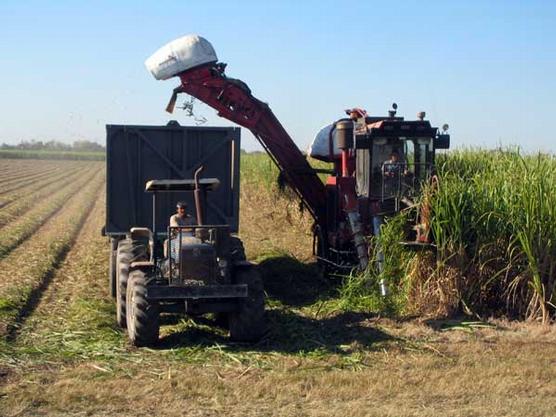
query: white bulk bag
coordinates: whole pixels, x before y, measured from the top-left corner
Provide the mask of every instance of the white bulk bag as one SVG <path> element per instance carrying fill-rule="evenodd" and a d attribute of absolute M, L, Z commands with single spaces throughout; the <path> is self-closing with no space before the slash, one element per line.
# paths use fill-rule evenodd
<path fill-rule="evenodd" d="M 330 134 L 335 124 L 330 124 L 325 126 L 318 132 L 310 146 L 308 152 L 309 156 L 313 157 L 313 158 L 325 161 L 330 161 L 329 140 Z M 334 129 L 332 142 L 333 152 L 334 157 L 339 157 L 341 154 L 341 150 L 338 148 L 336 135 Z"/>
<path fill-rule="evenodd" d="M 145 65 L 157 80 L 166 80 L 186 70 L 208 63 L 217 61 L 217 57 L 214 49 L 210 43 L 205 39 L 197 35 L 186 35 L 171 42 L 165 45 L 158 50 L 145 61 Z"/>

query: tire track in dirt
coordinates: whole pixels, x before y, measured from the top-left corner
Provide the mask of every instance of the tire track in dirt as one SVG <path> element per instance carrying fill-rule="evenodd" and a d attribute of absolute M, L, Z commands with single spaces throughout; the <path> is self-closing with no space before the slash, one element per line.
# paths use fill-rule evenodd
<path fill-rule="evenodd" d="M 78 182 L 76 182 L 50 196 L 49 199 L 45 201 L 43 206 L 39 206 L 30 210 L 23 216 L 0 228 L 3 238 L 0 242 L 0 259 L 5 257 L 16 248 L 50 219 L 63 209 L 68 199 L 77 194 L 82 187 L 87 185 L 97 174 L 92 166 L 90 174 L 84 177 Z M 47 208 L 44 208 L 45 204 Z"/>
<path fill-rule="evenodd" d="M 47 287 L 53 275 L 63 260 L 78 236 L 81 227 L 84 223 L 92 209 L 104 184 L 104 172 L 100 172 L 77 193 L 67 201 L 63 209 L 37 230 L 36 237 L 26 241 L 6 257 L 0 261 L 0 270 L 4 271 L 4 276 L 11 278 L 0 283 L 0 336 L 5 336 L 9 339 L 14 338 L 21 324 L 25 322 L 27 315 L 32 312 L 42 293 Z"/>

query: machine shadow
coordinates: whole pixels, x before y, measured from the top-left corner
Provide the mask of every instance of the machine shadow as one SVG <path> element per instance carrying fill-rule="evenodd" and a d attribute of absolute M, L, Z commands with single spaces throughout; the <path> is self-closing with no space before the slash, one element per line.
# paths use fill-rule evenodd
<path fill-rule="evenodd" d="M 180 332 L 175 332 L 161 338 L 157 348 L 161 350 L 194 347 L 209 347 L 217 344 L 228 351 L 244 351 L 275 352 L 287 354 L 305 353 L 317 351 L 321 353 L 350 354 L 352 349 L 362 348 L 367 350 L 371 349 L 376 343 L 395 339 L 396 338 L 372 326 L 371 320 L 375 316 L 365 313 L 346 312 L 327 318 L 319 319 L 303 316 L 289 310 L 273 309 L 266 313 L 268 325 L 267 333 L 263 339 L 256 344 L 236 343 L 230 341 L 227 336 L 217 334 L 203 327 L 192 327 Z M 200 318 L 195 320 L 200 324 L 216 325 L 208 319 Z"/>
<path fill-rule="evenodd" d="M 372 326 L 372 320 L 375 316 L 370 313 L 345 312 L 322 318 L 316 318 L 301 314 L 296 308 L 311 305 L 319 301 L 337 297 L 342 277 L 326 277 L 320 272 L 316 263 L 304 263 L 292 257 L 284 256 L 277 256 L 263 260 L 258 267 L 263 278 L 268 305 L 279 302 L 277 307 L 267 308 L 266 315 L 268 328 L 265 337 L 256 344 L 234 343 L 225 335 L 226 331 L 215 331 L 213 327 L 218 327 L 218 323 L 208 318 L 198 317 L 193 320 L 197 324 L 164 336 L 159 340 L 158 349 L 170 349 L 194 347 L 207 347 L 218 345 L 229 351 L 251 351 L 289 353 L 298 353 L 318 351 L 322 353 L 349 354 L 351 347 L 370 349 L 378 342 L 395 339 L 394 337 Z M 179 318 L 170 315 L 162 318 L 162 324 L 175 324 Z"/>
<path fill-rule="evenodd" d="M 328 299 L 337 295 L 337 290 L 341 283 L 341 278 L 332 276 L 327 277 L 322 274 L 316 262 L 304 263 L 293 257 L 287 256 L 277 256 L 268 258 L 259 263 L 258 267 L 262 277 L 264 284 L 265 291 L 269 299 L 276 300 L 287 306 L 298 307 L 304 306 L 312 304 L 318 300 Z"/>

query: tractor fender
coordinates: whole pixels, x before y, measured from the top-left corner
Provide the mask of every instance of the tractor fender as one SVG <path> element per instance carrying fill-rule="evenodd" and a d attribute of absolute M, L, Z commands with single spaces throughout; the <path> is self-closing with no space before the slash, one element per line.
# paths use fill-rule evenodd
<path fill-rule="evenodd" d="M 243 269 L 250 268 L 255 266 L 257 265 L 253 263 L 246 260 L 241 260 L 234 262 L 233 266 L 234 268 Z"/>

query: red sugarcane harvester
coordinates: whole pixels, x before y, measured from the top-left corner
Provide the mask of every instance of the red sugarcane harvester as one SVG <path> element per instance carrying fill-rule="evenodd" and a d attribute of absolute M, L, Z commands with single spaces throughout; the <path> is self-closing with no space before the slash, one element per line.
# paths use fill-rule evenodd
<path fill-rule="evenodd" d="M 254 97 L 249 88 L 243 81 L 227 77 L 225 73 L 226 64 L 218 62 L 212 45 L 202 37 L 190 35 L 174 41 L 161 48 L 146 61 L 146 66 L 158 80 L 179 76 L 182 85 L 174 89 L 167 111 L 172 113 L 179 93 L 185 93 L 198 99 L 215 109 L 218 115 L 250 130 L 277 166 L 283 178 L 298 196 L 315 221 L 313 229 L 315 240 L 314 250 L 319 262 L 334 269 L 347 271 L 355 267 L 364 270 L 369 264 L 368 236 L 377 235 L 384 217 L 416 205 L 422 185 L 433 176 L 436 149 L 448 149 L 450 140 L 445 124 L 442 133 L 425 120 L 425 112 L 418 113 L 418 120 L 408 121 L 396 116 L 397 104 L 393 105 L 388 116 L 369 116 L 361 109 L 346 110 L 347 117 L 338 120 L 326 129 L 328 152 L 317 157 L 332 164 L 330 175 L 324 184 L 318 175 L 321 171 L 312 167 L 267 104 Z M 425 210 L 417 210 L 416 223 L 411 232 L 410 243 L 416 246 L 425 246 L 430 243 Z"/>

